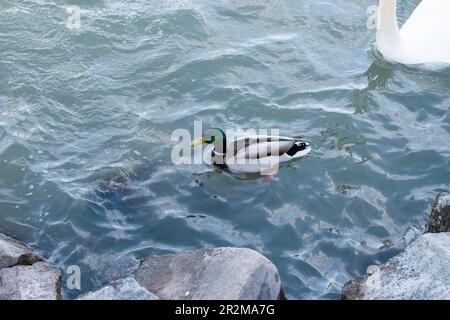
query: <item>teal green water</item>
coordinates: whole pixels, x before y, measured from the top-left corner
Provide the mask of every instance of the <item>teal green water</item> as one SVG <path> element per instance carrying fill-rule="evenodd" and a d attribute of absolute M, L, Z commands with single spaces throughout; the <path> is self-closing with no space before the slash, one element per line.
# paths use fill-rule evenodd
<path fill-rule="evenodd" d="M 138 257 L 213 246 L 240 246 L 256 249 L 272 260 L 278 268 L 289 299 L 338 299 L 341 286 L 349 279 L 363 273 L 369 265 L 386 261 L 422 232 L 437 192 L 450 189 L 450 70 L 434 71 L 414 69 L 385 62 L 370 49 L 376 32 L 367 27 L 368 7 L 377 1 L 337 0 L 283 1 L 209 0 L 67 1 L 22 0 L 15 3 L 0 1 L 0 231 L 26 242 L 63 269 L 77 264 L 82 270 L 82 293 L 127 274 Z M 175 166 L 171 161 L 172 131 L 178 128 L 193 130 L 194 120 L 202 120 L 205 127 L 238 128 L 278 128 L 283 135 L 304 135 L 314 150 L 303 159 L 281 169 L 270 183 L 264 179 L 244 180 L 206 166 Z M 80 5 L 81 29 L 68 29 L 66 5 Z M 419 1 L 400 1 L 400 22 L 405 20 Z M 81 292 L 64 287 L 65 294 L 72 298 Z"/>

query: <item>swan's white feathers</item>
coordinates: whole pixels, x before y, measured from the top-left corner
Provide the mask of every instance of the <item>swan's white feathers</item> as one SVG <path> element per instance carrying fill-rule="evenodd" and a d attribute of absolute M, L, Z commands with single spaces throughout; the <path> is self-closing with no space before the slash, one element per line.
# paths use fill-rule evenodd
<path fill-rule="evenodd" d="M 396 21 L 386 21 L 386 19 L 394 20 L 396 4 L 396 0 L 380 0 L 379 20 L 384 22 L 378 31 L 377 40 L 377 47 L 386 58 L 405 64 L 420 64 L 437 63 L 450 64 L 450 0 L 422 0 L 400 30 L 394 30 L 389 26 Z M 382 27 L 386 27 L 384 31 Z"/>
<path fill-rule="evenodd" d="M 423 0 L 414 11 L 410 17 L 400 30 L 400 34 L 403 42 L 408 49 L 406 50 L 410 60 L 416 60 L 421 63 L 440 62 L 450 63 L 450 0 Z"/>

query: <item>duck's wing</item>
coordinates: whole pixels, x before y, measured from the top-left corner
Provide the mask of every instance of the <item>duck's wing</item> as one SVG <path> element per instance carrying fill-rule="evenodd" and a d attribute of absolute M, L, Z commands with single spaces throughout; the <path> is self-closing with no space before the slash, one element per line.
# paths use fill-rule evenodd
<path fill-rule="evenodd" d="M 247 137 L 238 138 L 231 143 L 227 145 L 227 158 L 254 159 L 260 159 L 273 156 L 280 156 L 288 152 L 293 146 L 296 140 L 288 137 L 270 136 L 251 136 Z"/>

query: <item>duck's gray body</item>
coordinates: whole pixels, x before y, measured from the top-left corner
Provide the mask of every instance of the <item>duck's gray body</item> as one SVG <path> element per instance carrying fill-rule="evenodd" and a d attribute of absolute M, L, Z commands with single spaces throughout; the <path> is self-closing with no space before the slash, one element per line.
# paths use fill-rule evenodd
<path fill-rule="evenodd" d="M 231 172 L 258 173 L 265 173 L 277 168 L 280 163 L 286 162 L 303 157 L 311 151 L 309 144 L 297 138 L 284 137 L 280 136 L 272 136 L 254 135 L 235 138 L 231 143 L 226 143 L 227 139 L 225 139 L 221 142 L 214 143 L 214 148 L 211 152 L 211 162 L 215 165 L 228 168 Z"/>

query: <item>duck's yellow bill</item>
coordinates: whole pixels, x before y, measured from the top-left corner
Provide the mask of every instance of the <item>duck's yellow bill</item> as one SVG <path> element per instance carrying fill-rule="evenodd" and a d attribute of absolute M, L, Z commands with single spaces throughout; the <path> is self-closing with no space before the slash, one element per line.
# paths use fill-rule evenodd
<path fill-rule="evenodd" d="M 192 141 L 191 146 L 192 147 L 194 147 L 204 144 L 205 142 L 203 137 L 200 137 L 202 138 Z"/>

